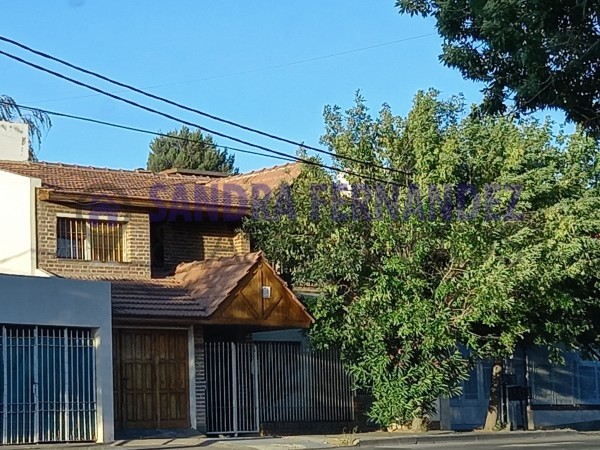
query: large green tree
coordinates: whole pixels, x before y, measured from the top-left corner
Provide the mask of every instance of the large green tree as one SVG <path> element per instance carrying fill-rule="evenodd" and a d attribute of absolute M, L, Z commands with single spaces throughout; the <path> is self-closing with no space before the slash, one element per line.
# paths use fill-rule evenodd
<path fill-rule="evenodd" d="M 397 0 L 397 6 L 402 13 L 434 17 L 437 22 L 437 29 L 444 41 L 441 61 L 448 66 L 459 69 L 464 77 L 485 84 L 484 111 L 503 112 L 513 100 L 516 111 L 525 112 L 547 108 L 563 110 L 568 118 L 582 126 L 596 137 L 600 137 L 600 12 L 600 0 Z"/>
<path fill-rule="evenodd" d="M 231 154 L 225 149 L 220 149 L 215 143 L 212 136 L 203 134 L 201 130 L 191 130 L 184 125 L 180 130 L 170 131 L 167 135 L 155 138 L 150 144 L 150 151 L 147 166 L 149 170 L 156 172 L 172 168 L 188 169 L 223 172 L 228 173 L 237 173 L 239 169 L 235 168 L 235 156 Z"/>
<path fill-rule="evenodd" d="M 339 168 L 364 176 L 343 175 L 352 185 L 351 194 L 338 191 L 335 173 L 308 165 L 291 187 L 283 186 L 267 207 L 259 201 L 253 217 L 245 225 L 257 246 L 282 267 L 290 269 L 292 285 L 317 284 L 320 295 L 308 305 L 317 322 L 310 333 L 315 346 L 338 346 L 358 385 L 373 393 L 372 419 L 383 425 L 394 423 L 421 425 L 420 419 L 433 411 L 437 397 L 457 395 L 472 363 L 482 360 L 499 360 L 512 354 L 518 346 L 534 344 L 594 351 L 598 342 L 600 248 L 599 175 L 596 143 L 582 134 L 552 136 L 552 123 L 499 117 L 481 117 L 469 114 L 461 98 L 441 100 L 435 91 L 417 93 L 411 110 L 406 117 L 395 116 L 387 105 L 373 118 L 361 97 L 346 113 L 335 107 L 325 108 L 326 131 L 321 141 L 335 154 L 371 163 L 366 165 L 337 157 L 332 162 Z M 365 177 L 383 179 L 385 184 Z"/>
<path fill-rule="evenodd" d="M 36 159 L 35 152 L 35 148 L 39 148 L 43 133 L 49 129 L 51 125 L 51 118 L 46 114 L 36 110 L 27 110 L 22 108 L 16 103 L 14 99 L 6 95 L 0 95 L 0 120 L 11 122 L 19 122 L 26 123 L 29 128 L 29 157 L 32 161 Z"/>

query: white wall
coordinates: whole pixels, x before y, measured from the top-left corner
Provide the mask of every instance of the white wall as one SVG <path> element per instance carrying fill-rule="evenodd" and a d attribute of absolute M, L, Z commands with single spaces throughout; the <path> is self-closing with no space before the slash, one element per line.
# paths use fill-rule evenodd
<path fill-rule="evenodd" d="M 35 202 L 36 188 L 41 186 L 41 180 L 14 174 L 0 170 L 0 198 L 2 198 L 0 216 L 0 273 L 28 275 L 36 275 L 36 231 Z"/>
<path fill-rule="evenodd" d="M 21 123 L 15 123 L 3 121 L 0 121 L 0 160 L 23 161 L 27 161 L 29 157 L 29 146 L 28 125 Z"/>
<path fill-rule="evenodd" d="M 78 327 L 95 329 L 97 398 L 98 418 L 98 442 L 110 442 L 114 440 L 114 418 L 113 395 L 111 293 L 110 282 L 88 281 L 65 279 L 7 275 L 0 275 L 0 324 Z"/>

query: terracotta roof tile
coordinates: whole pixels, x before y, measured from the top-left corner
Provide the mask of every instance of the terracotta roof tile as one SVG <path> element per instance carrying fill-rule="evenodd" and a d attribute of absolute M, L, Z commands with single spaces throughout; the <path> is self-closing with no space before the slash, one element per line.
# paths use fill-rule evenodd
<path fill-rule="evenodd" d="M 112 298 L 113 314 L 118 317 L 129 317 L 134 316 L 172 318 L 208 318 L 227 299 L 230 294 L 263 256 L 262 252 L 257 252 L 244 255 L 190 263 L 186 263 L 179 265 L 173 277 L 163 279 L 124 281 L 112 281 Z"/>
<path fill-rule="evenodd" d="M 193 316 L 204 317 L 208 316 L 202 304 L 197 303 L 178 283 L 172 280 L 137 280 L 133 281 L 111 281 L 113 314 L 118 317 L 144 316 L 179 317 L 189 317 Z"/>
<path fill-rule="evenodd" d="M 143 170 L 122 170 L 61 164 L 60 163 L 0 161 L 0 170 L 40 179 L 43 187 L 62 194 L 89 194 L 98 195 L 98 201 L 117 197 L 155 201 L 159 204 L 165 202 L 199 205 L 240 206 L 249 205 L 253 186 L 261 185 L 261 194 L 278 187 L 282 181 L 290 182 L 301 172 L 301 165 L 297 163 L 290 163 L 244 174 L 225 177 L 214 177 L 199 175 L 194 175 L 155 173 Z"/>

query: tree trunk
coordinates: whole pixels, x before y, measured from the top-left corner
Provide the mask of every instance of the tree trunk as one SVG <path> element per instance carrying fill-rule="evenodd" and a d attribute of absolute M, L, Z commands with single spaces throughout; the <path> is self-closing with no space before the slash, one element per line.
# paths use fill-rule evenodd
<path fill-rule="evenodd" d="M 489 403 L 484 429 L 486 431 L 491 431 L 495 430 L 498 423 L 498 419 L 500 407 L 501 385 L 502 374 L 504 369 L 502 360 L 497 360 L 494 364 L 491 379 Z"/>

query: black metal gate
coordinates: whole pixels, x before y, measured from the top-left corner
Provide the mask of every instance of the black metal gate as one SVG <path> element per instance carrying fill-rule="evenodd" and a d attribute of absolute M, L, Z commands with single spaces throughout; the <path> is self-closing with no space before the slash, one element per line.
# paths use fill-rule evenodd
<path fill-rule="evenodd" d="M 207 432 L 213 434 L 257 433 L 261 423 L 307 422 L 350 422 L 354 420 L 354 394 L 352 382 L 335 350 L 315 351 L 304 349 L 299 343 L 273 342 L 247 343 L 219 342 L 208 342 L 205 348 L 207 383 Z"/>
<path fill-rule="evenodd" d="M 253 343 L 219 342 L 208 342 L 206 346 L 207 404 L 207 432 L 224 434 L 255 433 L 259 432 L 258 397 L 258 382 L 257 349 Z"/>

